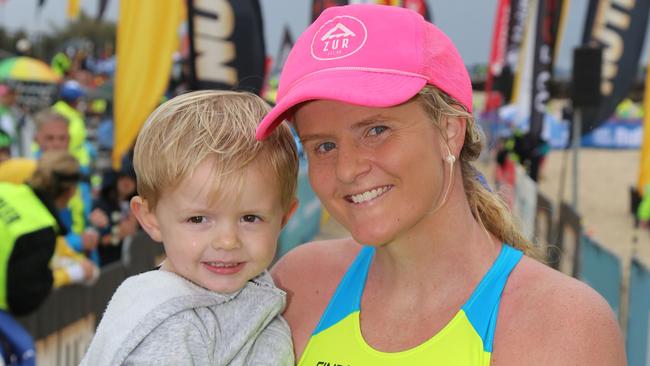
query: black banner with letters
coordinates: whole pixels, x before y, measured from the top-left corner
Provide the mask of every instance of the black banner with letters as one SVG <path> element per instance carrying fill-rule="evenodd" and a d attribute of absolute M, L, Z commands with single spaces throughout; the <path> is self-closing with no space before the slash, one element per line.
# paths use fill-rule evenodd
<path fill-rule="evenodd" d="M 583 38 L 586 44 L 596 47 L 603 47 L 603 61 L 601 71 L 601 88 L 602 99 L 599 107 L 583 109 L 582 134 L 586 134 L 607 120 L 614 112 L 617 106 L 626 96 L 634 82 L 637 74 L 641 53 L 645 44 L 645 37 L 648 21 L 648 14 L 650 10 L 650 0 L 590 0 Z"/>
<path fill-rule="evenodd" d="M 205 89 L 243 90 L 259 94 L 264 82 L 266 62 L 266 55 L 261 10 L 258 0 L 215 0 L 209 1 L 187 0 L 190 52 L 190 84 L 192 90 Z"/>
<path fill-rule="evenodd" d="M 551 33 L 549 28 L 550 24 L 546 21 L 547 17 L 547 0 L 537 0 L 537 11 L 535 20 L 536 22 L 535 27 L 529 29 L 535 29 L 535 37 L 532 82 L 530 125 L 529 132 L 532 145 L 536 145 L 541 135 L 543 127 L 543 119 L 546 109 L 546 104 L 550 95 L 548 90 L 547 83 L 551 78 L 550 68 L 552 56 L 551 45 Z"/>

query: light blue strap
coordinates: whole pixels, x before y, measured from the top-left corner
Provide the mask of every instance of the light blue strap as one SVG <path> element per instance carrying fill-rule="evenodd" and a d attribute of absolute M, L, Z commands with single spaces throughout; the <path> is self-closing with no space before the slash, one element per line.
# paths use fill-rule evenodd
<path fill-rule="evenodd" d="M 357 256 L 355 260 L 349 268 L 341 281 L 313 333 L 315 335 L 337 323 L 352 313 L 359 310 L 361 297 L 366 282 L 367 276 L 375 251 L 375 247 L 364 246 Z"/>
<path fill-rule="evenodd" d="M 501 295 L 504 287 L 511 272 L 519 262 L 523 254 L 522 252 L 508 245 L 503 244 L 500 254 L 474 291 L 470 298 L 462 308 L 478 335 L 482 338 L 485 352 L 492 352 L 493 340 Z"/>

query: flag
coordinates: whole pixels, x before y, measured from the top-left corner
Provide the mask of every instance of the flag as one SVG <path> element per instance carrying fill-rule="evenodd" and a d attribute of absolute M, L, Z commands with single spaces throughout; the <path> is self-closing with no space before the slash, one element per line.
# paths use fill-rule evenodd
<path fill-rule="evenodd" d="M 314 0 L 312 3 L 312 22 L 316 20 L 323 10 L 329 7 L 336 6 L 345 5 L 349 4 L 347 0 Z"/>
<path fill-rule="evenodd" d="M 190 53 L 190 77 L 192 89 L 213 89 L 244 90 L 258 94 L 261 90 L 264 82 L 266 58 L 261 11 L 258 0 L 237 0 L 223 1 L 187 0 L 188 14 Z"/>
<path fill-rule="evenodd" d="M 622 1 L 590 0 L 583 36 L 585 44 L 596 47 L 603 47 L 603 61 L 601 73 L 601 88 L 602 99 L 600 105 L 596 108 L 588 108 L 583 111 L 582 134 L 587 133 L 600 125 L 612 115 L 616 107 L 626 96 L 636 77 L 641 53 L 644 45 L 650 7 L 650 0 L 630 0 Z"/>
<path fill-rule="evenodd" d="M 158 0 L 140 0 L 136 1 L 120 1 L 119 20 L 117 27 L 117 66 L 115 79 L 114 102 L 115 129 L 114 136 L 115 145 L 112 156 L 114 168 L 119 168 L 122 156 L 131 148 L 140 129 L 147 117 L 158 105 L 167 86 L 173 62 L 172 55 L 178 48 L 179 43 L 177 31 L 184 17 L 183 0 L 167 0 L 164 7 Z"/>
<path fill-rule="evenodd" d="M 640 158 L 639 174 L 637 190 L 642 196 L 648 193 L 645 188 L 650 184 L 650 72 L 646 72 L 644 96 L 643 135 Z M 649 62 L 646 70 L 650 70 L 650 62 Z"/>
<path fill-rule="evenodd" d="M 68 18 L 71 19 L 75 19 L 78 17 L 80 10 L 80 4 L 81 0 L 68 0 L 68 4 L 66 13 Z"/>
<path fill-rule="evenodd" d="M 490 56 L 485 87 L 486 102 L 485 107 L 485 111 L 492 111 L 499 107 L 503 101 L 503 94 L 493 93 L 493 85 L 494 79 L 501 76 L 505 63 L 505 58 L 507 43 L 508 25 L 510 10 L 510 0 L 499 0 L 496 13 L 495 18 Z"/>

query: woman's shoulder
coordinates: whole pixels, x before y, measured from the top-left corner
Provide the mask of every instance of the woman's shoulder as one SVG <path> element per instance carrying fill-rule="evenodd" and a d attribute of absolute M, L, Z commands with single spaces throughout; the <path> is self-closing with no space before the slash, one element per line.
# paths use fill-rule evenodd
<path fill-rule="evenodd" d="M 283 315 L 291 327 L 297 359 L 299 358 L 306 343 L 316 326 L 330 299 L 336 290 L 341 279 L 362 247 L 351 239 L 341 239 L 308 243 L 295 248 L 280 259 L 271 270 L 276 285 L 287 293 L 287 306 Z"/>
<path fill-rule="evenodd" d="M 525 364 L 569 364 L 612 365 L 625 364 L 623 341 L 620 329 L 612 309 L 602 296 L 586 284 L 568 276 L 528 257 L 523 257 L 520 263 L 513 271 L 504 289 L 500 307 L 494 346 L 494 357 L 501 360 L 504 364 L 510 364 L 509 359 L 521 361 L 526 360 Z"/>
<path fill-rule="evenodd" d="M 350 238 L 343 239 L 311 242 L 299 246 L 290 251 L 277 262 L 272 269 L 271 272 L 277 285 L 282 288 L 288 286 L 292 287 L 298 285 L 306 281 L 313 285 L 317 285 L 321 282 L 326 282 L 331 280 L 335 277 L 341 277 L 352 262 L 362 247 L 355 242 Z"/>

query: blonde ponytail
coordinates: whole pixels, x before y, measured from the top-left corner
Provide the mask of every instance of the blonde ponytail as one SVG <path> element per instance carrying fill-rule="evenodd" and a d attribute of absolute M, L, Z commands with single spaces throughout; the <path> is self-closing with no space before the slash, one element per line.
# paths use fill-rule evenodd
<path fill-rule="evenodd" d="M 480 181 L 477 176 L 478 171 L 473 167 L 472 162 L 478 159 L 483 146 L 483 139 L 481 131 L 475 123 L 473 117 L 462 105 L 446 94 L 433 86 L 427 86 L 420 91 L 417 97 L 420 101 L 433 122 L 440 128 L 439 122 L 445 117 L 457 117 L 466 119 L 467 123 L 464 144 L 459 157 L 461 167 L 464 190 L 473 215 L 482 226 L 501 241 L 521 250 L 526 254 L 537 258 L 541 258 L 539 251 L 520 231 L 511 212 L 500 196 L 488 190 Z"/>

